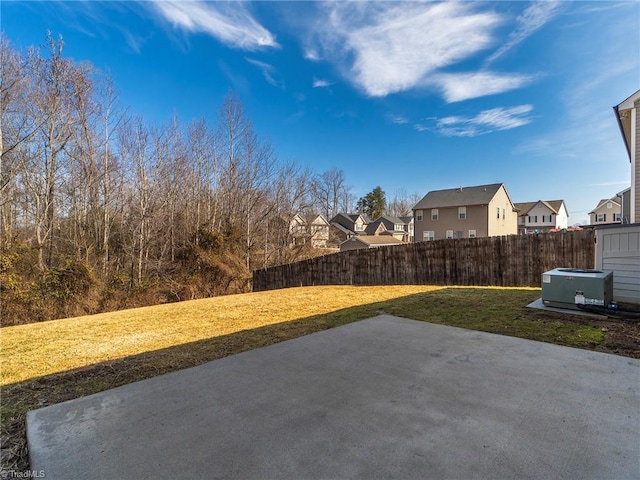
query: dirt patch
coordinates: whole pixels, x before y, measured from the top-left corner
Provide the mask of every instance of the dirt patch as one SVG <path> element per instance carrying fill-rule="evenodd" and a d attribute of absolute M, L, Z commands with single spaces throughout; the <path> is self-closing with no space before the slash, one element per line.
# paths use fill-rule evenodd
<path fill-rule="evenodd" d="M 540 321 L 547 321 L 549 320 L 558 321 L 569 324 L 579 324 L 588 326 L 599 329 L 604 333 L 604 341 L 586 348 L 601 352 L 640 359 L 640 320 L 636 319 L 600 319 L 592 317 L 571 314 L 549 313 L 543 311 L 529 310 L 526 315 L 529 318 L 534 318 Z"/>

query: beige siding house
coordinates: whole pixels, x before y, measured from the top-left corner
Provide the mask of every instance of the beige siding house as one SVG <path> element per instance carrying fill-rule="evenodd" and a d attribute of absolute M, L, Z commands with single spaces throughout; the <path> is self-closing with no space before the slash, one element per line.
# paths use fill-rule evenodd
<path fill-rule="evenodd" d="M 329 232 L 330 224 L 323 215 L 311 215 L 303 216 L 297 213 L 291 220 L 289 224 L 289 228 L 290 246 L 301 245 L 311 242 L 312 248 L 326 248 L 329 237 Z"/>
<path fill-rule="evenodd" d="M 621 223 L 621 205 L 620 200 L 617 196 L 615 199 L 601 199 L 595 209 L 589 212 L 590 218 L 590 225 L 604 225 L 608 224 Z"/>
<path fill-rule="evenodd" d="M 635 223 L 640 222 L 640 89 L 613 108 L 616 116 L 629 157 L 631 165 L 631 185 L 629 193 L 629 206 L 628 223 Z"/>
<path fill-rule="evenodd" d="M 425 241 L 452 238 L 468 238 L 497 236 L 517 234 L 517 213 L 504 184 L 500 183 L 435 191 L 430 192 L 413 207 L 414 219 L 415 241 Z"/>

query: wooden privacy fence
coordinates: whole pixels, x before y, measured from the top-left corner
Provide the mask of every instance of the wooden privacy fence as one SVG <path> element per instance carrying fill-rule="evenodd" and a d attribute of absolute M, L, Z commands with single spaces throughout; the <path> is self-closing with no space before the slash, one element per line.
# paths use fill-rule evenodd
<path fill-rule="evenodd" d="M 540 286 L 542 273 L 555 267 L 580 268 L 594 268 L 594 233 L 591 229 L 574 232 L 480 238 L 439 240 L 435 241 L 340 252 L 293 263 L 253 271 L 253 291 L 259 291 L 298 286 L 325 285 L 390 285 L 413 284 L 448 285 L 524 286 Z"/>

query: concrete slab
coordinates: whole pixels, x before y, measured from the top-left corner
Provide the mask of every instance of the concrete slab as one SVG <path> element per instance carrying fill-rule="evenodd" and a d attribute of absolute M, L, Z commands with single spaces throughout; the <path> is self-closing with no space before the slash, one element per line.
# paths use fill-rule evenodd
<path fill-rule="evenodd" d="M 564 314 L 582 316 L 600 319 L 604 319 L 605 320 L 609 318 L 608 316 L 596 313 L 586 311 L 582 310 L 576 310 L 553 307 L 548 306 L 543 304 L 542 298 L 540 298 L 527 305 L 528 308 L 543 310 L 553 312 Z"/>
<path fill-rule="evenodd" d="M 47 479 L 260 479 L 381 478 L 475 479 L 530 478 L 622 479 L 640 478 L 640 360 L 425 323 L 385 315 L 201 365 L 28 413 L 27 424 L 32 470 L 45 472 Z"/>

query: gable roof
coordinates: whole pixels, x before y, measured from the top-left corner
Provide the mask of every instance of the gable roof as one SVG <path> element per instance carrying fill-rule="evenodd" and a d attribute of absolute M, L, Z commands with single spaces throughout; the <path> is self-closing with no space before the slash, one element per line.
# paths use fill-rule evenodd
<path fill-rule="evenodd" d="M 540 200 L 533 202 L 525 202 L 515 203 L 514 206 L 518 212 L 518 216 L 524 216 L 539 203 L 541 203 L 544 205 L 555 214 L 558 214 L 564 202 L 563 200 L 555 200 L 547 201 Z"/>
<path fill-rule="evenodd" d="M 402 222 L 408 225 L 414 221 L 414 217 L 412 216 L 404 216 L 402 217 L 398 217 Z"/>
<path fill-rule="evenodd" d="M 484 205 L 489 203 L 503 185 L 501 182 L 496 184 L 483 185 L 468 187 L 461 187 L 452 189 L 433 191 L 428 192 L 413 208 L 413 210 L 446 207 L 451 207 L 477 205 Z"/>
<path fill-rule="evenodd" d="M 375 221 L 370 223 L 366 225 L 365 229 L 365 233 L 368 235 L 378 235 L 387 231 L 386 225 L 382 222 L 377 220 Z"/>
<path fill-rule="evenodd" d="M 617 201 L 613 199 L 601 199 L 597 205 L 589 214 L 594 214 L 596 210 L 597 210 L 603 205 L 608 202 L 611 202 L 617 205 L 618 206 L 620 206 L 620 203 Z"/>
<path fill-rule="evenodd" d="M 313 214 L 305 217 L 307 224 L 312 225 L 324 225 L 329 226 L 329 222 L 326 219 L 323 214 L 315 215 L 317 214 Z"/>

